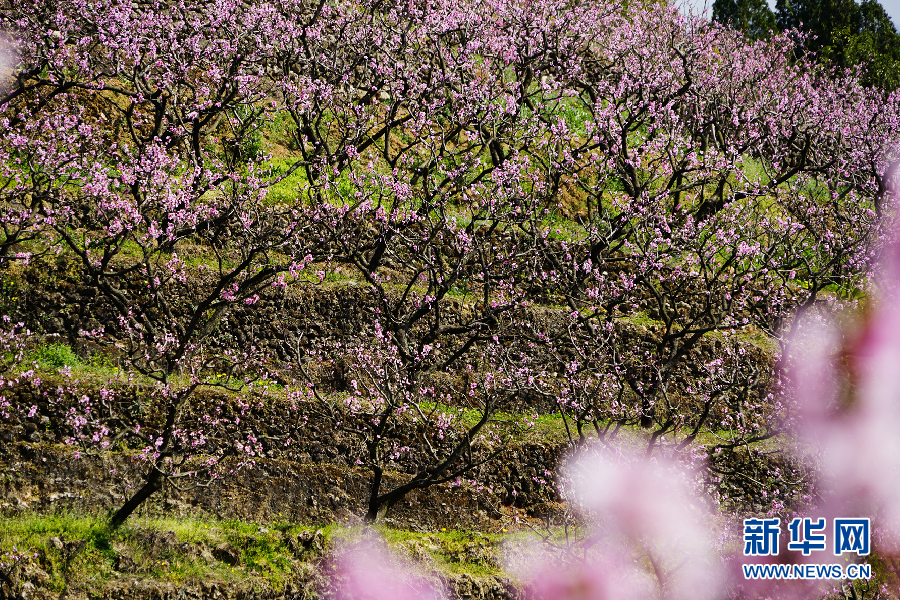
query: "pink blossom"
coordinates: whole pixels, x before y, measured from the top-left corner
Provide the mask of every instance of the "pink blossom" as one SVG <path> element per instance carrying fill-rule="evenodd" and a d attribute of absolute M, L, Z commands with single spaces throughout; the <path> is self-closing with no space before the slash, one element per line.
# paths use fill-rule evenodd
<path fill-rule="evenodd" d="M 648 556 L 652 563 L 665 597 L 682 599 L 715 598 L 724 579 L 714 550 L 712 525 L 707 514 L 701 510 L 702 502 L 693 485 L 696 474 L 669 460 L 663 459 L 649 460 L 643 455 L 624 453 L 614 454 L 593 448 L 577 458 L 566 470 L 566 478 L 571 481 L 569 495 L 595 526 L 594 536 L 602 542 L 603 552 L 591 563 L 597 574 L 589 581 L 602 581 L 608 572 L 622 572 L 608 563 L 609 557 Z"/>
<path fill-rule="evenodd" d="M 332 565 L 333 573 L 330 586 L 334 588 L 336 597 L 340 599 L 353 600 L 442 600 L 448 596 L 438 580 L 431 580 L 390 552 L 382 541 L 371 535 L 356 543 L 338 551 Z"/>
<path fill-rule="evenodd" d="M 817 509 L 827 516 L 871 516 L 887 534 L 880 538 L 882 548 L 893 553 L 900 552 L 900 442 L 896 433 L 900 428 L 900 279 L 900 229 L 894 229 L 880 266 L 879 296 L 869 317 L 861 323 L 857 331 L 850 329 L 845 334 L 850 341 L 842 341 L 839 328 L 825 317 L 808 317 L 801 322 L 792 338 L 785 364 L 792 381 L 799 414 L 798 430 L 804 440 L 821 454 L 821 477 L 826 488 L 825 503 Z"/>

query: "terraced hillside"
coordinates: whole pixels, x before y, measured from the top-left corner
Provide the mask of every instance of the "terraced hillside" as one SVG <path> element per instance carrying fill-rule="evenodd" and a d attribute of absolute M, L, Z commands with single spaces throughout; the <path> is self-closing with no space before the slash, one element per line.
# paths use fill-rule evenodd
<path fill-rule="evenodd" d="M 729 29 L 683 17 L 663 6 L 622 8 L 601 2 L 229 2 L 2 2 L 3 53 L 11 70 L 0 91 L 0 351 L 0 468 L 3 478 L 0 596 L 276 597 L 341 596 L 354 584 L 336 556 L 357 534 L 348 525 L 375 527 L 390 544 L 430 570 L 408 589 L 447 584 L 460 597 L 506 597 L 537 592 L 502 575 L 527 549 L 529 532 L 570 558 L 591 553 L 590 518 L 559 468 L 568 456 L 598 453 L 688 467 L 695 508 L 723 523 L 746 515 L 789 514 L 818 494 L 815 456 L 792 441 L 799 405 L 776 366 L 796 315 L 865 309 L 897 165 L 898 99 L 795 57 L 788 36 L 752 43 Z M 653 563 L 660 595 L 680 572 L 675 556 L 655 565 L 652 553 L 636 555 L 633 564 Z"/>

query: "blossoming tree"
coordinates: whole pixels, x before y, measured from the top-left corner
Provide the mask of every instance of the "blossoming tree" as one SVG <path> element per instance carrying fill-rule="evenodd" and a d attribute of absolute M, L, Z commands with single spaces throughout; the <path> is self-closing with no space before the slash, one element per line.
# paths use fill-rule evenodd
<path fill-rule="evenodd" d="M 141 441 L 147 482 L 112 519 L 117 525 L 167 481 L 214 474 L 226 452 L 251 459 L 258 446 L 249 436 L 217 440 L 218 413 L 191 402 L 200 387 L 245 385 L 275 365 L 251 347 L 236 348 L 217 333 L 236 306 L 252 310 L 265 290 L 320 283 L 338 264 L 362 283 L 372 300 L 371 324 L 346 344 L 312 349 L 302 335 L 284 340 L 303 379 L 301 394 L 320 418 L 359 437 L 358 461 L 372 471 L 368 518 L 412 489 L 450 480 L 495 455 L 495 447 L 474 452 L 498 412 L 547 398 L 574 427 L 573 444 L 638 425 L 651 430 L 646 452 L 680 453 L 705 433 L 724 451 L 769 439 L 784 430 L 788 411 L 776 402 L 774 378 L 759 366 L 766 353 L 747 348 L 746 337 L 780 335 L 787 318 L 832 293 L 854 294 L 871 260 L 897 156 L 886 150 L 898 130 L 898 98 L 861 86 L 851 73 L 829 77 L 811 63 L 792 60 L 788 37 L 750 43 L 731 30 L 683 17 L 665 6 L 621 8 L 600 2 L 305 2 L 65 1 L 5 4 L 0 25 L 15 39 L 12 81 L 0 97 L 3 133 L 0 143 L 0 269 L 46 252 L 67 252 L 102 297 L 104 329 L 70 332 L 115 348 L 130 371 L 152 381 L 160 415 L 152 429 L 117 410 L 98 418 L 103 399 L 87 398 L 79 422 L 85 443 L 108 444 L 116 428 Z M 281 176 L 247 144 L 277 115 L 293 151 Z M 382 490 L 383 472 L 399 452 L 411 457 L 409 477 L 395 489 Z M 341 359 L 356 386 L 330 390 L 317 375 Z M 297 176 L 293 197 L 269 195 L 272 184 Z M 467 427 L 448 427 L 450 413 L 471 410 L 478 417 Z M 425 431 L 409 443 L 387 436 L 412 423 Z M 535 303 L 556 304 L 558 319 L 536 319 Z M 319 276 L 304 275 L 314 262 Z"/>

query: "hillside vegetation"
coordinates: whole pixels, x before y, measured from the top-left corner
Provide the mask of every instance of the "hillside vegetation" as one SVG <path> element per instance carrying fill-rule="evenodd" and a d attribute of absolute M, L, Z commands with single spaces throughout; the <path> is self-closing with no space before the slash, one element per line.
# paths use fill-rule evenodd
<path fill-rule="evenodd" d="M 115 597 L 137 581 L 165 581 L 213 598 L 209 581 L 240 594 L 348 596 L 339 548 L 352 546 L 349 524 L 374 526 L 410 560 L 432 565 L 420 594 L 446 580 L 457 596 L 526 594 L 504 578 L 501 539 L 533 530 L 568 557 L 593 547 L 568 477 L 554 474 L 565 458 L 603 452 L 687 466 L 704 510 L 722 520 L 799 511 L 820 489 L 815 451 L 796 451 L 797 396 L 776 367 L 796 314 L 824 315 L 841 308 L 865 313 L 897 172 L 898 98 L 795 56 L 789 35 L 753 42 L 730 29 L 681 17 L 673 9 L 588 2 L 307 2 L 63 1 L 2 3 L 0 26 L 9 73 L 0 89 L 0 360 L 0 442 L 3 482 L 0 594 L 16 598 L 36 590 Z M 654 566 L 660 598 L 681 571 L 669 557 Z"/>

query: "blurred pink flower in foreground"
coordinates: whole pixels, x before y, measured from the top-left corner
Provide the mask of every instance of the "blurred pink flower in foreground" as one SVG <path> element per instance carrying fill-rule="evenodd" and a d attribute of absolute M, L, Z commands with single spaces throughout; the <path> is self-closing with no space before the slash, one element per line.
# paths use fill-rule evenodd
<path fill-rule="evenodd" d="M 792 338 L 785 361 L 798 404 L 798 433 L 809 449 L 819 455 L 823 502 L 817 509 L 818 513 L 829 518 L 855 516 L 872 518 L 881 552 L 897 553 L 900 548 L 900 433 L 900 231 L 895 227 L 882 259 L 879 271 L 879 293 L 857 331 L 847 330 L 846 340 L 841 339 L 840 330 L 823 315 L 810 315 L 799 324 Z"/>
<path fill-rule="evenodd" d="M 385 542 L 372 535 L 338 552 L 332 565 L 332 575 L 329 582 L 329 590 L 323 590 L 323 596 L 343 600 L 442 600 L 446 598 L 446 592 L 436 580 L 430 579 L 387 549 Z"/>
<path fill-rule="evenodd" d="M 577 564 L 566 564 L 552 559 L 541 550 L 535 547 L 526 563 L 527 572 L 513 573 L 520 579 L 525 581 L 526 597 L 538 600 L 636 600 L 654 597 L 654 581 L 635 564 L 623 556 L 614 552 L 599 554 L 594 549 L 594 557 Z"/>
<path fill-rule="evenodd" d="M 2 31 L 0 31 L 0 91 L 5 91 L 9 86 L 8 79 L 11 79 L 13 64 L 14 60 L 12 50 Z"/>
<path fill-rule="evenodd" d="M 574 461 L 565 472 L 570 483 L 568 495 L 591 525 L 591 530 L 573 551 L 580 555 L 567 566 L 547 564 L 546 557 L 537 557 L 520 573 L 533 597 L 557 600 L 632 598 L 702 599 L 717 597 L 722 587 L 721 563 L 714 552 L 715 545 L 697 495 L 690 487 L 695 474 L 674 463 L 660 459 L 651 462 L 642 456 L 622 454 L 612 456 L 596 451 L 589 451 Z"/>

